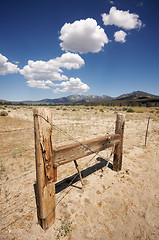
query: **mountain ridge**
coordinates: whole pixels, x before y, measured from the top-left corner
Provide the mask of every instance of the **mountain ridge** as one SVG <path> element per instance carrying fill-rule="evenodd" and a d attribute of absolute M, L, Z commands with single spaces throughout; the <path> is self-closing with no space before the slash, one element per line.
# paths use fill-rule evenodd
<path fill-rule="evenodd" d="M 101 101 L 112 100 L 137 100 L 153 98 L 159 99 L 159 96 L 151 94 L 146 92 L 140 91 L 133 91 L 133 92 L 125 94 L 123 94 L 117 97 L 113 97 L 106 95 L 99 96 L 97 95 L 84 95 L 80 94 L 72 95 L 65 97 L 53 99 L 45 99 L 39 101 L 42 103 L 72 103 L 89 102 Z"/>
<path fill-rule="evenodd" d="M 130 93 L 123 94 L 117 97 L 113 97 L 106 95 L 99 96 L 97 95 L 84 95 L 80 94 L 70 95 L 66 97 L 57 98 L 53 99 L 48 98 L 40 100 L 34 101 L 29 101 L 31 100 L 25 101 L 12 101 L 0 100 L 1 103 L 5 103 L 10 102 L 14 104 L 18 103 L 27 104 L 60 104 L 75 103 L 94 102 L 109 101 L 113 100 L 120 101 L 147 101 L 152 100 L 152 101 L 156 99 L 158 103 L 159 99 L 159 96 L 145 92 L 141 91 L 134 91 Z"/>

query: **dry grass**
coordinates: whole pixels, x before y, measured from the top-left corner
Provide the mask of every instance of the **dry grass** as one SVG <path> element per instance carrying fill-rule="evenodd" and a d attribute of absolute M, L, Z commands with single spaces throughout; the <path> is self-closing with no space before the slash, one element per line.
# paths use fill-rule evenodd
<path fill-rule="evenodd" d="M 139 239 L 155 239 L 159 238 L 158 211 L 159 202 L 157 197 L 158 191 L 158 170 L 159 164 L 157 160 L 159 156 L 158 150 L 159 132 L 159 113 L 157 108 L 140 108 L 134 107 L 134 113 L 128 113 L 124 111 L 126 115 L 126 120 L 124 142 L 124 149 L 123 170 L 117 174 L 109 169 L 103 174 L 103 178 L 101 178 L 101 169 L 84 178 L 84 185 L 83 189 L 74 188 L 58 206 L 56 212 L 56 223 L 46 233 L 37 225 L 36 210 L 36 205 L 34 195 L 35 171 L 34 140 L 32 108 L 28 107 L 5 107 L 5 111 L 8 111 L 8 116 L 0 116 L 0 135 L 1 139 L 0 148 L 0 178 L 1 182 L 0 189 L 0 197 L 1 229 L 14 221 L 16 222 L 2 230 L 1 239 L 47 239 L 51 235 L 55 240 L 61 225 L 61 217 L 66 218 L 68 222 L 72 222 L 72 230 L 64 239 Z M 112 108 L 100 106 L 96 107 L 68 106 L 66 107 L 52 107 L 53 117 L 53 123 L 64 131 L 80 141 L 93 138 L 107 134 L 114 133 L 116 116 L 116 112 L 123 112 L 123 107 L 116 108 Z M 53 129 L 53 146 L 60 146 L 74 141 L 56 129 Z M 76 170 L 71 162 L 69 164 L 58 167 L 58 181 L 74 174 Z M 151 118 L 150 123 L 147 148 L 144 147 L 144 140 L 148 116 Z M 82 168 L 91 157 L 86 157 L 80 161 Z M 100 153 L 106 157 L 112 150 L 109 149 Z M 95 157 L 91 165 L 97 163 Z M 57 197 L 62 194 L 58 192 Z M 65 236 L 60 236 L 61 240 Z"/>

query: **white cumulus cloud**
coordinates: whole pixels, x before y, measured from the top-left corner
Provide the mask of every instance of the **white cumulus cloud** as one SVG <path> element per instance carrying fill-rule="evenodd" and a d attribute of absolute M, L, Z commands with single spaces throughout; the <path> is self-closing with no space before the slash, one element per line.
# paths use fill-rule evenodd
<path fill-rule="evenodd" d="M 31 80 L 37 81 L 41 81 L 45 80 L 45 81 L 49 80 L 50 81 L 54 81 L 58 80 L 59 81 L 68 80 L 68 78 L 67 76 L 62 74 L 62 72 L 63 72 L 61 68 L 69 69 L 78 69 L 84 65 L 85 64 L 83 59 L 77 54 L 71 53 L 68 53 L 70 52 L 64 54 L 60 57 L 58 57 L 54 59 L 52 59 L 46 62 L 44 61 L 35 61 L 35 62 L 31 60 L 28 61 L 28 65 L 24 66 L 24 68 L 20 70 L 20 72 L 26 79 Z"/>
<path fill-rule="evenodd" d="M 58 87 L 54 90 L 55 93 L 62 92 L 73 92 L 71 93 L 80 92 L 85 92 L 89 90 L 90 89 L 88 85 L 84 83 L 78 78 L 70 78 L 70 80 L 69 81 L 65 81 L 60 84 L 57 84 Z"/>
<path fill-rule="evenodd" d="M 78 69 L 84 65 L 85 64 L 84 60 L 77 54 L 68 52 L 66 53 L 65 53 L 60 57 L 55 58 L 48 61 L 47 62 L 43 61 L 35 61 L 35 62 L 31 60 L 28 61 L 28 65 L 24 66 L 24 68 L 20 70 L 20 72 L 27 80 L 27 84 L 28 86 L 33 88 L 52 89 L 54 93 L 63 92 L 85 92 L 89 90 L 89 87 L 78 78 L 70 78 L 69 80 L 67 76 L 62 74 L 63 72 L 62 68 L 63 69 Z M 59 84 L 58 81 L 62 81 Z"/>
<path fill-rule="evenodd" d="M 125 36 L 126 38 L 127 33 L 123 32 L 125 31 L 119 30 L 121 31 L 118 31 L 114 33 L 115 41 L 118 42 L 122 42 L 122 43 L 126 42 Z"/>
<path fill-rule="evenodd" d="M 114 25 L 122 28 L 128 30 L 137 28 L 141 28 L 143 25 L 141 20 L 140 20 L 138 15 L 133 13 L 129 13 L 129 9 L 128 11 L 117 10 L 117 8 L 113 6 L 113 8 L 112 6 L 108 14 L 104 13 L 102 14 L 102 18 L 104 25 Z"/>
<path fill-rule="evenodd" d="M 46 81 L 42 81 L 28 80 L 27 83 L 28 86 L 30 87 L 37 88 L 48 89 L 51 87 L 47 86 Z"/>
<path fill-rule="evenodd" d="M 19 70 L 17 65 L 12 63 L 8 62 L 8 59 L 4 56 L 1 54 L 0 55 L 0 75 L 5 75 L 9 73 L 17 73 L 18 71 Z"/>
<path fill-rule="evenodd" d="M 81 19 L 81 20 L 73 22 L 72 24 L 70 23 L 65 23 L 60 32 L 61 34 L 59 38 L 62 42 L 60 44 L 62 50 L 81 53 L 81 54 L 90 52 L 95 53 L 99 52 L 104 46 L 104 44 L 108 43 L 109 41 L 106 34 L 105 35 L 104 29 L 99 26 L 95 20 L 91 18 L 87 18 L 86 20 Z"/>

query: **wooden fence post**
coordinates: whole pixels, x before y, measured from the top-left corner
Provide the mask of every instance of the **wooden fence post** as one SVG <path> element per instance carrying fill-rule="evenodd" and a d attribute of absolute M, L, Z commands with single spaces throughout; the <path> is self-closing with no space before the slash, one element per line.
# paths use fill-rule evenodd
<path fill-rule="evenodd" d="M 37 207 L 38 221 L 41 226 L 44 230 L 48 229 L 55 220 L 55 184 L 57 173 L 57 169 L 53 168 L 53 162 L 52 139 L 52 125 L 48 122 L 52 123 L 52 114 L 50 109 L 42 108 L 37 108 L 33 110 L 34 116 L 34 124 L 35 146 L 36 169 L 36 181 L 37 203 Z"/>
<path fill-rule="evenodd" d="M 120 136 L 120 143 L 115 145 L 114 155 L 113 164 L 113 170 L 116 171 L 120 171 L 122 166 L 122 160 L 123 144 L 123 137 L 124 131 L 125 119 L 125 115 L 120 113 L 118 113 L 117 116 L 116 123 L 115 134 L 119 134 Z"/>
<path fill-rule="evenodd" d="M 146 146 L 147 141 L 148 131 L 149 125 L 150 117 L 148 117 L 147 127 L 145 137 L 145 148 Z"/>

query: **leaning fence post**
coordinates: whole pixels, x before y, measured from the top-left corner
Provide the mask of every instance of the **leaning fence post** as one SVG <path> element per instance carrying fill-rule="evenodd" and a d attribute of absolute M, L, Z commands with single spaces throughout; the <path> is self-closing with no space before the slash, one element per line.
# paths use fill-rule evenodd
<path fill-rule="evenodd" d="M 115 145 L 114 155 L 113 164 L 113 170 L 116 171 L 120 171 L 122 166 L 122 161 L 123 145 L 123 139 L 124 129 L 125 119 L 125 115 L 120 113 L 118 113 L 117 116 L 116 123 L 115 134 L 119 134 L 120 136 L 120 143 Z"/>
<path fill-rule="evenodd" d="M 55 218 L 55 188 L 56 174 L 56 170 L 53 166 L 53 162 L 52 139 L 52 114 L 50 109 L 37 108 L 33 110 L 34 116 L 34 124 L 35 146 L 36 169 L 36 181 L 37 203 L 37 207 L 38 221 L 41 226 L 44 230 L 48 229 L 50 225 L 54 222 Z"/>

